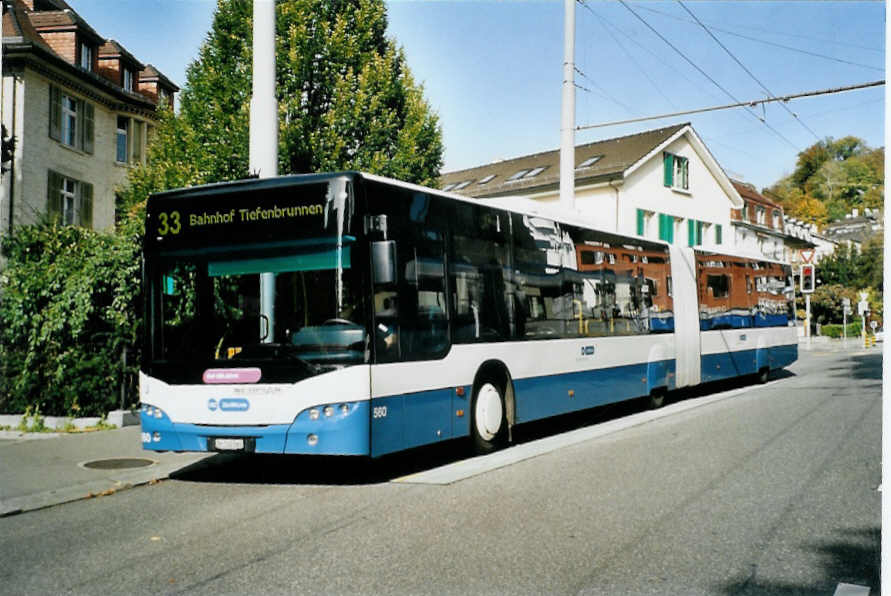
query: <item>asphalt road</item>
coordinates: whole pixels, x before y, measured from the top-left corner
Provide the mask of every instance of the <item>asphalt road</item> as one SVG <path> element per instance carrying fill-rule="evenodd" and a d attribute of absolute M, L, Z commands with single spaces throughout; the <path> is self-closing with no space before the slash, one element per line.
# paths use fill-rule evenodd
<path fill-rule="evenodd" d="M 459 446 L 453 444 L 381 460 L 215 457 L 210 464 L 183 470 L 174 479 L 108 496 L 0 519 L 0 593 L 159 593 L 578 594 L 833 594 L 840 584 L 868 586 L 878 595 L 880 518 L 881 354 L 856 355 L 813 351 L 765 385 L 711 387 L 710 392 L 734 390 L 733 396 L 445 485 L 412 484 L 392 481 L 460 458 Z M 633 415 L 640 407 L 630 405 L 518 428 L 517 438 L 526 445 L 539 438 Z"/>

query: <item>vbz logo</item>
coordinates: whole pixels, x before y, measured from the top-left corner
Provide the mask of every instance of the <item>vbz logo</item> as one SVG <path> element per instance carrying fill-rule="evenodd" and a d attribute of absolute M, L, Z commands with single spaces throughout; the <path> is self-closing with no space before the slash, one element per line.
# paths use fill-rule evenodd
<path fill-rule="evenodd" d="M 593 356 L 595 353 L 595 346 L 591 345 L 587 346 L 585 346 L 581 347 L 581 355 L 584 356 Z"/>

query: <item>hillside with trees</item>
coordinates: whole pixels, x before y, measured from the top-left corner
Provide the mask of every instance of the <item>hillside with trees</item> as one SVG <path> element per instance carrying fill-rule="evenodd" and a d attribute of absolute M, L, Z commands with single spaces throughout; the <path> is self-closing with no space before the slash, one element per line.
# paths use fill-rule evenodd
<path fill-rule="evenodd" d="M 794 171 L 763 192 L 783 205 L 785 214 L 822 227 L 828 223 L 843 218 L 855 208 L 862 212 L 865 208 L 882 209 L 884 193 L 884 148 L 870 149 L 862 139 L 852 136 L 847 136 L 837 140 L 830 138 L 817 142 L 800 153 Z"/>

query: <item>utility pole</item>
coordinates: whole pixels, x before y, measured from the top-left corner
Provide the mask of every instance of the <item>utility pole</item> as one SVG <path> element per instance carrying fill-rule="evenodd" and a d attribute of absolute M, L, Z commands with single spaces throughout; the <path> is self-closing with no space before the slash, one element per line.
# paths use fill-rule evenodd
<path fill-rule="evenodd" d="M 575 148 L 575 89 L 574 76 L 575 68 L 574 57 L 575 35 L 575 0 L 564 0 L 564 55 L 561 112 L 560 186 L 560 206 L 566 209 L 574 209 L 575 205 L 574 197 L 575 191 L 574 176 Z"/>
<path fill-rule="evenodd" d="M 278 113 L 275 89 L 275 0 L 253 0 L 253 70 L 252 93 L 250 106 L 249 167 L 250 173 L 264 178 L 277 176 L 278 142 Z M 275 313 L 275 273 L 260 273 L 260 340 L 267 343 L 274 343 Z"/>

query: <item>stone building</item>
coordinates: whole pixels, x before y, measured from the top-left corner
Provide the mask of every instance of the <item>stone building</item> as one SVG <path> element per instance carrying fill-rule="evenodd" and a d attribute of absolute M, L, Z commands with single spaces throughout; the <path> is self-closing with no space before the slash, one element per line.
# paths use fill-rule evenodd
<path fill-rule="evenodd" d="M 47 215 L 67 224 L 108 231 L 115 223 L 115 188 L 125 180 L 129 167 L 144 160 L 146 146 L 158 117 L 156 108 L 160 102 L 170 107 L 178 87 L 154 68 L 133 57 L 119 42 L 102 37 L 63 0 L 2 0 L 2 123 L 8 134 L 15 136 L 15 149 L 0 186 L 0 237 L 7 235 L 15 226 L 34 223 Z"/>

